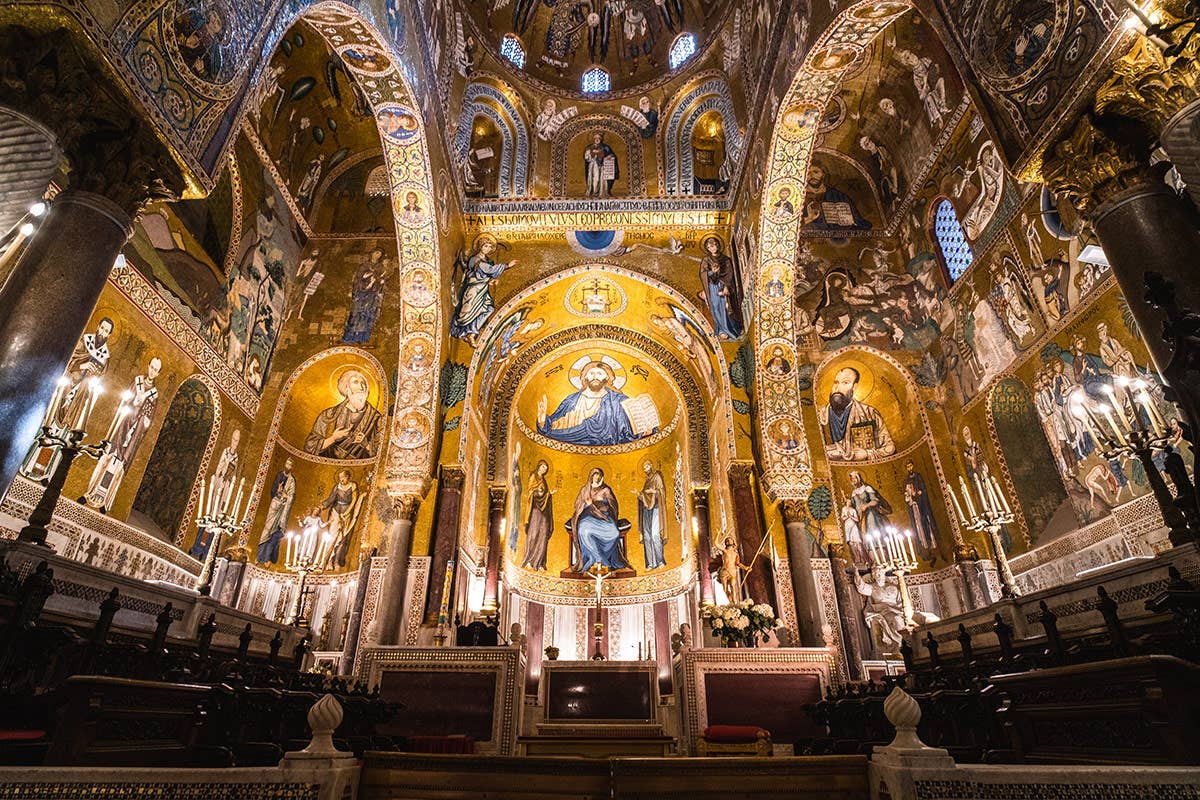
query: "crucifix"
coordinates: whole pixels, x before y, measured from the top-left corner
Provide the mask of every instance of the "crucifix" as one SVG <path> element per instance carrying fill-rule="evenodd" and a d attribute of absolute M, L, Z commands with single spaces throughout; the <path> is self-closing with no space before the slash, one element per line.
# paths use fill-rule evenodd
<path fill-rule="evenodd" d="M 601 616 L 602 582 L 612 574 L 604 565 L 596 562 L 586 572 L 594 577 L 596 597 L 596 621 L 594 627 L 595 650 L 592 656 L 592 660 L 606 660 L 601 650 L 601 644 L 604 633 L 604 627 Z"/>

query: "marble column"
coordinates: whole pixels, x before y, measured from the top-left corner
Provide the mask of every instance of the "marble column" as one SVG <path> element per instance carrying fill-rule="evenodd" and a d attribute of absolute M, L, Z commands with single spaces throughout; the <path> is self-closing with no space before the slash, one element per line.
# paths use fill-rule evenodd
<path fill-rule="evenodd" d="M 863 604 L 863 600 L 856 590 L 849 572 L 855 569 L 848 548 L 843 542 L 829 544 L 830 561 L 835 593 L 839 608 L 839 622 L 842 627 L 843 655 L 847 664 L 848 674 L 851 680 L 864 680 L 865 676 L 862 667 L 864 655 L 863 643 L 864 625 L 858 622 Z"/>
<path fill-rule="evenodd" d="M 0 292 L 0 429 L 6 433 L 0 439 L 0 488 L 8 486 L 37 435 L 47 405 L 92 312 L 109 273 L 133 226 L 130 212 L 104 195 L 69 188 L 56 198 Z"/>
<path fill-rule="evenodd" d="M 507 489 L 502 486 L 494 486 L 489 489 L 489 517 L 487 539 L 487 550 L 483 601 L 481 611 L 486 617 L 499 613 L 499 579 L 506 514 Z"/>
<path fill-rule="evenodd" d="M 705 606 L 715 605 L 715 598 L 712 577 L 709 566 L 712 556 L 712 543 L 710 529 L 709 502 L 709 488 L 694 488 L 692 505 L 697 532 L 697 550 L 696 555 L 698 564 L 700 591 L 700 605 Z"/>
<path fill-rule="evenodd" d="M 438 486 L 436 518 L 431 548 L 430 583 L 426 598 L 425 625 L 436 625 L 440 608 L 443 600 L 444 579 L 447 563 L 455 557 L 458 535 L 465 473 L 459 466 L 442 466 Z M 453 598 L 453 585 L 449 594 Z"/>
<path fill-rule="evenodd" d="M 376 552 L 372 550 L 371 554 L 362 558 L 358 573 L 354 594 L 351 600 L 350 614 L 347 621 L 344 639 L 342 658 L 339 667 L 339 674 L 343 676 L 351 674 L 356 656 L 361 636 L 361 622 L 367 592 L 372 561 Z"/>
<path fill-rule="evenodd" d="M 812 562 L 813 539 L 808 530 L 807 510 L 803 500 L 784 500 L 782 505 L 798 632 L 801 646 L 816 647 L 825 645 L 821 635 L 819 599 L 813 573 Z"/>
<path fill-rule="evenodd" d="M 386 538 L 386 553 L 388 560 L 381 585 L 377 615 L 375 624 L 378 644 L 389 645 L 399 644 L 404 615 L 403 616 L 412 532 L 420 503 L 420 497 L 414 494 L 405 494 L 391 498 L 395 517 L 391 523 Z"/>
<path fill-rule="evenodd" d="M 753 479 L 754 465 L 750 462 L 734 462 L 729 469 L 729 482 L 733 500 L 735 528 L 739 541 L 742 561 L 752 570 L 744 574 L 743 597 L 750 597 L 757 603 L 767 603 L 778 611 L 778 602 L 774 590 L 774 575 L 769 542 L 765 542 L 757 488 Z"/>

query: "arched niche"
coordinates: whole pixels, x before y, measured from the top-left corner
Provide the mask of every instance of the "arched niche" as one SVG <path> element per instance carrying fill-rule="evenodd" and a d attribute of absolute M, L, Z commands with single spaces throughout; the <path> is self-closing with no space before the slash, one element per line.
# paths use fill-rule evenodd
<path fill-rule="evenodd" d="M 576 347 L 580 342 L 602 349 L 611 345 L 634 349 L 667 373 L 683 396 L 683 412 L 688 420 L 693 420 L 688 432 L 691 448 L 697 452 L 708 452 L 706 434 L 711 422 L 711 417 L 695 379 L 675 354 L 660 342 L 642 333 L 617 324 L 595 323 L 555 332 L 522 351 L 506 370 L 498 383 L 491 407 L 484 411 L 485 429 L 489 432 L 490 444 L 488 451 L 487 476 L 493 480 L 503 474 L 498 471 L 497 455 L 507 451 L 510 430 L 508 425 L 517 397 L 519 386 L 536 363 L 545 358 L 547 354 L 569 346 Z M 711 480 L 712 466 L 706 458 L 692 461 L 692 476 L 697 482 L 705 483 Z"/>
<path fill-rule="evenodd" d="M 511 153 L 511 144 L 507 142 L 499 123 L 492 112 L 485 110 L 476 114 L 469 124 L 469 145 L 461 166 L 467 197 L 499 197 L 501 183 L 509 178 L 511 165 L 506 158 L 506 153 Z"/>
<path fill-rule="evenodd" d="M 726 169 L 727 155 L 727 142 L 722 117 L 718 111 L 711 110 L 701 115 L 693 129 L 690 143 L 694 170 L 692 194 L 700 195 L 709 194 L 721 194 L 725 192 L 729 174 Z"/>
<path fill-rule="evenodd" d="M 945 473 L 914 383 L 908 373 L 895 359 L 869 348 L 847 348 L 829 355 L 814 373 L 812 392 L 823 454 L 829 466 L 840 529 L 833 535 L 848 545 L 855 563 L 861 568 L 869 567 L 868 537 L 881 534 L 890 526 L 913 531 L 914 550 L 923 569 L 936 568 L 951 563 L 962 538 L 947 506 Z M 783 415 L 764 424 L 765 447 L 783 458 L 802 450 L 802 433 Z"/>
<path fill-rule="evenodd" d="M 620 174 L 612 183 L 611 194 L 617 196 L 643 196 L 646 190 L 641 139 L 638 129 L 631 121 L 617 117 L 598 115 L 575 117 L 561 127 L 553 140 L 551 158 L 551 197 L 588 197 L 585 151 L 594 141 L 594 136 L 598 134 L 603 137 L 603 143 L 615 153 Z"/>
<path fill-rule="evenodd" d="M 209 379 L 201 375 L 192 375 L 181 384 L 168 408 L 132 505 L 131 520 L 167 541 L 174 541 L 188 528 L 193 504 L 193 488 L 199 475 L 203 474 L 214 449 L 221 418 L 220 395 Z"/>
<path fill-rule="evenodd" d="M 661 282 L 617 264 L 588 261 L 561 270 L 530 285 L 498 309 L 481 333 L 469 366 L 463 418 L 463 458 L 469 460 L 471 451 L 467 438 L 478 430 L 481 437 L 499 434 L 492 420 L 507 419 L 503 412 L 496 416 L 496 405 L 511 401 L 513 375 L 528 369 L 530 354 L 555 344 L 615 332 L 619 341 L 644 342 L 657 360 L 679 374 L 677 385 L 690 387 L 685 393 L 691 414 L 699 414 L 706 419 L 705 448 L 712 458 L 732 459 L 735 450 L 729 367 L 717 336 L 692 298 Z M 488 476 L 503 476 L 494 461 L 488 465 Z"/>
<path fill-rule="evenodd" d="M 1056 465 L 1056 458 L 1047 439 L 1032 395 L 1024 383 L 1014 377 L 1003 377 L 992 387 L 988 403 L 988 423 L 1004 462 L 1007 484 L 1005 493 L 1018 499 L 1020 514 L 1018 524 L 1027 532 L 1029 542 L 1035 546 L 1067 499 L 1067 493 Z"/>
<path fill-rule="evenodd" d="M 527 173 L 531 155 L 528 128 L 519 101 L 511 88 L 499 81 L 474 81 L 466 87 L 454 142 L 455 158 L 465 173 L 471 163 L 470 156 L 481 147 L 492 147 L 494 152 L 491 168 L 494 173 L 495 191 L 489 194 L 485 190 L 484 197 L 520 197 L 527 193 Z M 495 126 L 494 141 L 482 143 L 476 141 L 476 127 L 482 115 Z"/>
<path fill-rule="evenodd" d="M 388 388 L 384 369 L 373 356 L 355 347 L 334 347 L 314 355 L 297 367 L 283 386 L 256 476 L 250 516 L 253 520 L 247 539 L 256 560 L 274 548 L 262 546 L 274 535 L 315 524 L 333 538 L 334 546 L 328 569 L 333 572 L 351 571 L 357 567 L 358 544 L 362 541 L 370 515 L 369 495 L 388 443 L 387 428 Z M 293 496 L 283 510 L 278 506 L 279 487 L 291 477 Z M 422 417 L 423 432 L 428 435 L 428 422 Z M 266 561 L 263 566 L 279 565 L 283 557 L 278 562 Z M 349 481 L 342 481 L 343 472 L 349 472 Z M 339 436 L 342 429 L 350 429 L 350 434 Z"/>
<path fill-rule="evenodd" d="M 673 103 L 667 117 L 667 123 L 662 129 L 662 149 L 665 166 L 665 190 L 667 194 L 687 195 L 695 193 L 696 165 L 693 143 L 697 126 L 712 112 L 719 116 L 725 144 L 725 157 L 730 163 L 730 174 L 740 159 L 743 145 L 741 132 L 734 109 L 728 85 L 724 77 L 715 72 L 709 77 L 702 78 L 701 82 L 684 91 Z"/>

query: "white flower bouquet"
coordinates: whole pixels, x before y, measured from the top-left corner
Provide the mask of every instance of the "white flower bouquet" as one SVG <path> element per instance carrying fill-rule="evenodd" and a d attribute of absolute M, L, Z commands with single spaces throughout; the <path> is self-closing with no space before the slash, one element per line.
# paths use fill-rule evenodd
<path fill-rule="evenodd" d="M 721 640 L 726 647 L 740 645 L 754 648 L 759 642 L 759 635 L 765 642 L 769 632 L 778 626 L 778 621 L 771 607 L 767 603 L 755 604 L 748 599 L 737 603 L 733 603 L 723 606 L 706 606 L 701 609 L 702 619 Z"/>

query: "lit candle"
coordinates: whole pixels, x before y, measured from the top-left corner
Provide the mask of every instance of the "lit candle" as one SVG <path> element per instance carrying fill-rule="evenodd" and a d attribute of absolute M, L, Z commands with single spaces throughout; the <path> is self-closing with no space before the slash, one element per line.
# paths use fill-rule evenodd
<path fill-rule="evenodd" d="M 959 522 L 965 527 L 967 524 L 967 518 L 963 511 L 956 494 L 953 490 L 953 487 L 948 487 L 948 493 L 952 500 L 954 508 L 957 514 Z"/>
<path fill-rule="evenodd" d="M 1145 411 L 1150 423 L 1151 428 L 1156 435 L 1163 435 L 1164 429 L 1160 424 L 1157 413 L 1150 400 L 1149 393 L 1142 389 L 1136 396 L 1138 402 Z"/>
<path fill-rule="evenodd" d="M 1000 513 L 1001 507 L 998 496 L 995 491 L 994 478 L 990 476 L 983 481 L 983 487 L 987 497 L 989 507 L 993 512 Z"/>
<path fill-rule="evenodd" d="M 1139 4 L 1134 0 L 1122 0 L 1125 6 L 1130 9 L 1137 19 L 1142 23 L 1143 27 L 1147 29 L 1154 24 L 1141 8 Z"/>
<path fill-rule="evenodd" d="M 916 563 L 917 559 L 913 543 L 913 534 L 911 530 L 905 530 L 905 537 L 909 554 L 909 559 L 910 563 Z"/>
<path fill-rule="evenodd" d="M 1006 499 L 997 478 L 993 475 L 991 479 L 992 485 L 992 490 L 1000 510 L 1007 512 L 1009 511 Z"/>
<path fill-rule="evenodd" d="M 236 510 L 237 506 L 240 502 L 244 487 L 245 476 L 242 476 L 239 481 L 237 490 L 236 499 L 234 502 L 234 509 Z M 227 497 L 223 512 L 228 513 L 230 509 L 230 500 L 233 495 L 232 491 Z"/>
<path fill-rule="evenodd" d="M 1114 419 L 1120 420 L 1120 429 L 1124 432 L 1128 427 L 1128 422 L 1125 417 L 1123 404 L 1118 398 L 1115 391 L 1111 385 L 1103 385 L 1102 390 L 1109 398 L 1114 414 Z"/>
<path fill-rule="evenodd" d="M 294 539 L 295 535 L 292 531 L 288 531 L 285 536 L 285 563 L 289 568 L 294 565 Z"/>
<path fill-rule="evenodd" d="M 903 560 L 900 550 L 900 545 L 896 531 L 893 529 L 888 531 L 888 538 L 889 554 L 893 563 L 897 563 Z"/>
<path fill-rule="evenodd" d="M 1170 43 L 1157 35 L 1150 34 L 1149 29 L 1155 24 L 1147 14 L 1143 12 L 1136 0 L 1121 0 L 1134 14 L 1136 18 L 1141 24 L 1146 33 L 1148 40 L 1161 50 L 1165 51 L 1170 47 Z M 1137 26 L 1132 19 L 1126 22 L 1127 27 L 1132 28 Z"/>
<path fill-rule="evenodd" d="M 79 413 L 73 426 L 73 430 L 83 430 L 86 423 L 91 392 L 96 378 L 90 378 L 76 390 L 86 394 L 81 400 L 79 408 Z"/>
<path fill-rule="evenodd" d="M 131 393 L 127 392 L 122 395 L 121 401 L 114 415 L 109 428 L 104 437 L 104 440 L 111 441 L 121 423 L 131 410 L 128 404 L 132 397 Z"/>
<path fill-rule="evenodd" d="M 1100 442 L 1100 437 L 1092 422 L 1085 406 L 1077 399 L 1073 399 L 1071 409 L 1073 415 L 1082 422 L 1085 428 L 1091 436 L 1096 442 Z"/>
<path fill-rule="evenodd" d="M 56 385 L 54 392 L 45 413 L 43 420 L 43 427 L 51 427 L 55 414 L 64 393 L 67 382 L 65 378 L 60 378 Z"/>
<path fill-rule="evenodd" d="M 972 518 L 976 517 L 977 513 L 965 479 L 960 473 L 959 478 L 962 493 L 966 502 L 969 513 Z"/>
<path fill-rule="evenodd" d="M 973 476 L 973 480 L 980 499 L 981 506 L 984 512 L 987 513 L 994 511 L 990 503 L 987 495 L 980 480 L 979 474 L 975 473 Z"/>
<path fill-rule="evenodd" d="M 1123 445 L 1128 444 L 1127 440 L 1115 421 L 1112 409 L 1108 405 L 1100 404 L 1097 409 L 1107 421 L 1115 436 L 1118 442 Z"/>

